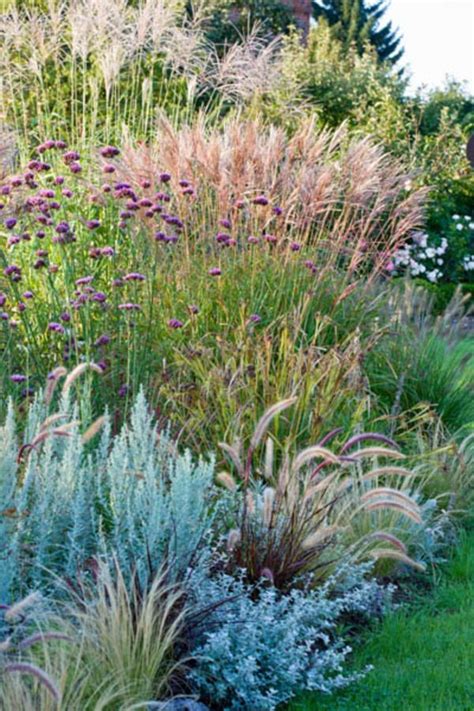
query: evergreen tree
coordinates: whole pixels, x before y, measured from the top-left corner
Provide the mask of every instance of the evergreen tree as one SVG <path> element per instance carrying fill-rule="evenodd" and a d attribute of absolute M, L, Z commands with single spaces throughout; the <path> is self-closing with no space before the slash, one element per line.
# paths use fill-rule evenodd
<path fill-rule="evenodd" d="M 314 14 L 316 19 L 324 18 L 330 25 L 335 36 L 342 42 L 345 47 L 355 46 L 361 54 L 367 42 L 374 46 L 380 61 L 388 61 L 394 64 L 402 57 L 403 50 L 400 46 L 401 39 L 393 28 L 391 22 L 380 24 L 387 9 L 386 0 L 378 0 L 371 4 L 364 0 L 313 0 Z"/>

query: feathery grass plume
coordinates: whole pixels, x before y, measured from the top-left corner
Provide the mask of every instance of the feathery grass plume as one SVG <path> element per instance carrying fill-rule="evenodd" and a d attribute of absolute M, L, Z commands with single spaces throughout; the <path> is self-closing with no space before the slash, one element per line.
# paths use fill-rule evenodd
<path fill-rule="evenodd" d="M 67 393 L 74 382 L 85 372 L 89 369 L 97 373 L 102 375 L 103 371 L 101 367 L 96 364 L 91 362 L 92 363 L 83 363 L 77 366 L 74 370 L 70 372 L 65 381 L 62 390 L 63 395 Z"/>
<path fill-rule="evenodd" d="M 42 669 L 34 664 L 27 662 L 18 661 L 16 662 L 10 662 L 4 665 L 3 670 L 6 673 L 17 673 L 30 675 L 36 678 L 42 686 L 44 686 L 57 702 L 59 702 L 61 698 L 59 690 L 52 678 Z"/>
<path fill-rule="evenodd" d="M 66 419 L 69 415 L 65 413 L 55 413 L 45 418 L 45 419 L 41 424 L 39 428 L 39 432 L 42 432 L 47 429 L 54 425 L 61 420 Z"/>
<path fill-rule="evenodd" d="M 51 403 L 54 392 L 58 383 L 61 378 L 67 376 L 67 369 L 61 366 L 57 367 L 50 373 L 45 391 L 44 398 L 45 402 L 47 405 Z"/>
<path fill-rule="evenodd" d="M 131 144 L 124 148 L 121 167 L 123 178 L 138 181 L 140 176 L 165 170 L 172 174 L 185 175 L 192 183 L 197 192 L 207 197 L 194 206 L 194 211 L 211 200 L 219 213 L 238 197 L 245 201 L 262 194 L 278 202 L 286 232 L 300 243 L 315 245 L 318 249 L 318 260 L 332 266 L 344 264 L 351 277 L 364 271 L 364 265 L 370 265 L 371 270 L 365 269 L 364 276 L 370 283 L 384 269 L 387 259 L 422 221 L 426 190 L 415 191 L 407 197 L 404 187 L 407 176 L 403 168 L 368 139 L 349 138 L 347 127 L 341 127 L 334 132 L 318 130 L 314 119 L 302 120 L 290 138 L 282 128 L 265 126 L 259 121 L 242 121 L 237 119 L 227 122 L 221 130 L 209 129 L 203 117 L 192 125 L 175 128 L 163 117 L 159 124 L 155 143 L 149 146 Z M 356 279 L 350 278 L 335 296 L 335 304 L 344 290 L 346 300 L 357 287 Z"/>
<path fill-rule="evenodd" d="M 321 529 L 315 533 L 309 536 L 302 542 L 302 546 L 304 549 L 313 548 L 318 545 L 324 541 L 328 538 L 333 538 L 345 530 L 343 526 L 333 525 Z"/>
<path fill-rule="evenodd" d="M 399 552 L 407 554 L 413 522 L 422 526 L 421 508 L 413 497 L 412 483 L 416 480 L 408 470 L 394 466 L 366 469 L 366 465 L 381 456 L 397 459 L 403 456 L 398 450 L 384 447 L 366 447 L 359 450 L 353 449 L 370 438 L 387 443 L 383 435 L 368 433 L 349 438 L 337 454 L 322 445 L 311 446 L 290 458 L 288 447 L 281 447 L 285 454 L 279 469 L 273 474 L 269 469 L 266 453 L 262 454 L 263 468 L 258 467 L 253 446 L 257 447 L 275 415 L 293 403 L 289 400 L 270 408 L 260 420 L 248 448 L 252 455 L 247 461 L 246 475 L 235 491 L 240 507 L 238 537 L 233 533 L 229 564 L 230 569 L 244 569 L 250 581 L 258 581 L 263 574 L 278 588 L 286 589 L 296 576 L 311 573 L 313 585 L 325 578 L 343 560 L 352 562 L 366 558 L 374 550 L 380 549 L 380 542 L 392 544 Z M 318 478 L 314 477 L 311 464 L 315 457 L 321 458 L 328 469 L 327 473 L 318 472 Z M 262 491 L 259 480 L 264 469 L 265 486 Z M 407 519 L 411 525 L 402 525 Z"/>
<path fill-rule="evenodd" d="M 382 549 L 378 549 L 371 551 L 370 555 L 377 560 L 384 558 L 392 559 L 414 568 L 422 572 L 425 571 L 426 567 L 425 565 L 421 563 L 414 560 L 405 554 L 403 552 L 388 548 L 384 548 Z"/>
<path fill-rule="evenodd" d="M 216 478 L 217 482 L 221 484 L 230 491 L 237 491 L 237 485 L 235 479 L 227 472 L 220 472 Z"/>
<path fill-rule="evenodd" d="M 7 621 L 14 621 L 18 618 L 24 617 L 25 611 L 29 609 L 33 606 L 37 604 L 41 598 L 40 594 L 37 592 L 33 592 L 21 600 L 8 607 L 4 612 L 4 616 Z"/>
<path fill-rule="evenodd" d="M 272 437 L 268 437 L 266 441 L 265 454 L 264 474 L 265 478 L 269 480 L 273 478 L 274 462 L 274 445 Z"/>
<path fill-rule="evenodd" d="M 376 531 L 368 535 L 368 540 L 381 540 L 390 544 L 399 549 L 402 553 L 407 554 L 407 546 L 400 539 L 393 535 L 385 531 Z"/>
<path fill-rule="evenodd" d="M 95 437 L 105 425 L 107 419 L 106 416 L 101 416 L 96 419 L 82 435 L 82 440 L 85 444 Z"/>
<path fill-rule="evenodd" d="M 263 510 L 262 514 L 263 518 L 263 523 L 267 528 L 271 526 L 273 517 L 275 498 L 275 489 L 271 487 L 266 487 L 263 492 Z"/>

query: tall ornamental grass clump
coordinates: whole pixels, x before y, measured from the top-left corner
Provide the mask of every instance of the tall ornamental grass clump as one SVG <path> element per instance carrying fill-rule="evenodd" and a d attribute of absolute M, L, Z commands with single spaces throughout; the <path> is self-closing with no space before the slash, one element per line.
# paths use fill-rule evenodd
<path fill-rule="evenodd" d="M 405 197 L 402 172 L 366 141 L 347 141 L 343 132 L 318 134 L 309 122 L 289 141 L 281 131 L 265 131 L 259 124 L 232 124 L 222 132 L 207 133 L 203 126 L 175 131 L 164 123 L 160 143 L 148 148 L 103 146 L 94 156 L 66 148 L 62 139 L 44 141 L 23 172 L 2 181 L 2 232 L 0 296 L 3 388 L 28 399 L 55 367 L 93 361 L 103 369 L 105 388 L 95 394 L 96 413 L 109 404 L 122 411 L 143 383 L 152 394 L 152 401 L 171 422 L 172 430 L 198 446 L 223 440 L 244 425 L 250 429 L 264 408 L 298 390 L 305 392 L 292 434 L 298 438 L 317 438 L 328 402 L 339 402 L 343 422 L 352 429 L 354 413 L 360 413 L 357 381 L 361 356 L 378 340 L 376 281 L 384 276 L 390 253 L 420 220 L 423 195 Z M 193 158 L 186 147 L 193 143 L 196 149 Z"/>
<path fill-rule="evenodd" d="M 84 146 L 91 142 L 118 140 L 129 127 L 135 137 L 144 139 L 153 135 L 157 112 L 164 110 L 178 122 L 189 119 L 199 110 L 205 110 L 210 120 L 220 118 L 233 108 L 251 103 L 255 96 L 270 91 L 279 81 L 279 41 L 267 42 L 258 31 L 251 31 L 237 42 L 218 49 L 206 36 L 205 28 L 208 11 L 205 3 L 193 3 L 193 13 L 188 13 L 185 0 L 142 0 L 134 4 L 123 0 L 84 0 L 60 2 L 53 0 L 43 4 L 13 0 L 4 6 L 0 15 L 0 38 L 2 53 L 0 58 L 2 121 L 21 136 L 25 147 L 33 136 L 40 141 L 55 132 Z"/>

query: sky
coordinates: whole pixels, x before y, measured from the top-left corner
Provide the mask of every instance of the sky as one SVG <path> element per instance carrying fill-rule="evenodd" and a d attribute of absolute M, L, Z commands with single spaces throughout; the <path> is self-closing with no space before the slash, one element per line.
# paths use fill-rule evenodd
<path fill-rule="evenodd" d="M 391 0 L 386 15 L 400 31 L 406 52 L 401 62 L 408 65 L 412 75 L 411 86 L 414 89 L 424 84 L 428 87 L 438 86 L 444 83 L 447 74 L 458 80 L 467 80 L 470 92 L 474 93 L 474 0 Z"/>

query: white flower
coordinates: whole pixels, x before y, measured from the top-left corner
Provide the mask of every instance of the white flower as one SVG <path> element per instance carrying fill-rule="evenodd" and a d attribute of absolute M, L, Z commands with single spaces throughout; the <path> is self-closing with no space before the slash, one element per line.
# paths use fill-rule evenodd
<path fill-rule="evenodd" d="M 427 248 L 425 253 L 426 257 L 431 259 L 435 256 L 436 252 L 436 251 L 434 248 L 430 247 L 428 248 Z"/>
<path fill-rule="evenodd" d="M 410 180 L 406 180 L 404 184 L 404 189 L 407 191 L 411 190 L 412 186 L 412 181 Z"/>
<path fill-rule="evenodd" d="M 460 223 L 459 222 L 456 226 L 456 229 L 460 231 L 463 230 L 463 225 Z"/>
<path fill-rule="evenodd" d="M 438 275 L 437 274 L 437 270 L 433 270 L 433 271 L 428 272 L 426 276 L 430 282 L 435 283 L 437 280 Z"/>
<path fill-rule="evenodd" d="M 448 244 L 448 242 L 447 238 L 443 237 L 441 241 L 441 246 L 446 249 Z"/>
<path fill-rule="evenodd" d="M 474 222 L 470 222 L 468 226 L 471 230 L 474 230 Z"/>
<path fill-rule="evenodd" d="M 465 215 L 464 218 L 466 221 L 470 221 L 470 219 L 471 219 L 469 215 Z"/>
<path fill-rule="evenodd" d="M 460 218 L 461 217 L 457 214 L 454 214 L 452 217 L 452 218 L 454 221 L 458 221 Z"/>
<path fill-rule="evenodd" d="M 442 265 L 444 262 L 444 260 L 439 258 L 439 259 L 436 260 L 436 261 L 438 265 Z"/>

